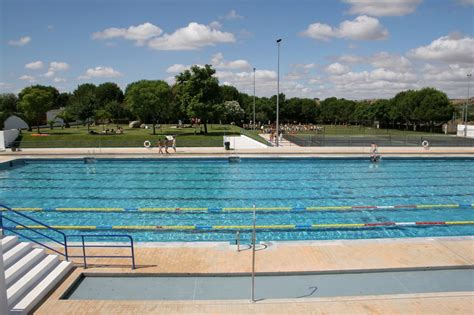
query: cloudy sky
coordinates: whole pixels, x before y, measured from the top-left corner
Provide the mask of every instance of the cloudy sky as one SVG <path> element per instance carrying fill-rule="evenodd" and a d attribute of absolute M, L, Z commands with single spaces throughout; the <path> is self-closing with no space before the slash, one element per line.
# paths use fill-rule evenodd
<path fill-rule="evenodd" d="M 276 39 L 281 38 L 280 90 L 288 96 L 314 97 L 323 98 L 333 96 L 357 99 L 391 97 L 401 90 L 432 86 L 443 90 L 452 98 L 465 98 L 467 91 L 467 73 L 472 73 L 474 62 L 474 0 L 249 0 L 245 1 L 227 0 L 103 0 L 99 1 L 83 0 L 2 0 L 0 11 L 1 18 L 0 37 L 0 92 L 16 92 L 31 84 L 55 85 L 60 91 L 71 91 L 79 84 L 87 82 L 99 83 L 109 81 L 117 82 L 123 89 L 128 83 L 141 79 L 161 79 L 173 82 L 174 75 L 193 64 L 212 64 L 217 70 L 217 76 L 222 84 L 230 84 L 247 93 L 253 92 L 253 75 L 252 68 L 256 68 L 256 95 L 269 96 L 276 93 L 277 61 Z"/>

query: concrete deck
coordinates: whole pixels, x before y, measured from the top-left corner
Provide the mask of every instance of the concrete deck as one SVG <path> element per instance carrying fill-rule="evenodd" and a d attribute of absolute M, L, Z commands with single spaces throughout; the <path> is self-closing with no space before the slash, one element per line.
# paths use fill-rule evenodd
<path fill-rule="evenodd" d="M 174 158 L 191 158 L 196 157 L 205 158 L 226 157 L 236 155 L 243 157 L 254 157 L 258 158 L 271 157 L 310 157 L 319 158 L 362 157 L 367 158 L 370 154 L 370 147 L 293 147 L 272 147 L 257 149 L 244 149 L 227 151 L 223 148 L 213 147 L 196 147 L 178 148 L 176 153 L 172 153 L 168 155 L 160 155 L 157 148 L 65 148 L 23 149 L 18 152 L 4 151 L 0 153 L 0 163 L 22 158 L 41 159 L 51 159 L 92 157 L 101 158 Z M 438 147 L 425 149 L 421 147 L 381 147 L 378 152 L 384 157 L 474 157 L 474 147 Z"/>
<path fill-rule="evenodd" d="M 90 262 L 98 264 L 86 270 L 79 266 L 37 310 L 36 314 L 133 314 L 156 313 L 232 313 L 285 314 L 294 313 L 339 314 L 398 314 L 407 313 L 430 314 L 470 314 L 474 308 L 474 292 L 463 293 L 457 292 L 351 297 L 265 300 L 253 304 L 244 300 L 206 301 L 86 301 L 61 300 L 60 298 L 82 273 L 109 274 L 137 274 L 141 275 L 156 274 L 248 274 L 251 270 L 251 251 L 247 250 L 237 252 L 235 247 L 224 243 L 201 243 L 196 245 L 192 243 L 180 244 L 154 244 L 156 247 L 141 247 L 136 249 L 138 269 L 131 271 L 129 260 L 104 259 Z M 300 242 L 285 242 L 268 244 L 266 249 L 257 251 L 256 260 L 256 269 L 259 275 L 277 273 L 315 273 L 340 271 L 400 269 L 411 268 L 419 269 L 449 267 L 459 267 L 470 268 L 474 267 L 474 237 L 452 238 L 392 239 Z M 106 251 L 110 254 L 126 254 L 123 250 L 114 249 Z M 88 254 L 96 254 L 98 250 L 88 250 Z"/>

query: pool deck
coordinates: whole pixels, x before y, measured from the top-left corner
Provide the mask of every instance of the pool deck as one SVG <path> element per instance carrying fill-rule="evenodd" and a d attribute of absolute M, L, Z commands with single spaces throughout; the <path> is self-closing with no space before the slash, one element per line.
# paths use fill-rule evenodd
<path fill-rule="evenodd" d="M 0 153 L 0 162 L 5 162 L 21 158 L 79 158 L 86 157 L 109 158 L 165 158 L 220 157 L 225 157 L 237 155 L 243 157 L 354 157 L 368 157 L 370 154 L 370 147 L 272 147 L 256 149 L 244 149 L 227 151 L 223 148 L 217 147 L 186 147 L 178 148 L 176 153 L 171 150 L 169 155 L 160 155 L 157 148 L 42 148 L 29 148 L 14 152 L 7 150 Z M 379 153 L 384 157 L 470 157 L 474 156 L 474 147 L 433 147 L 429 148 L 415 147 L 379 147 Z"/>
<path fill-rule="evenodd" d="M 36 314 L 134 314 L 157 313 L 256 314 L 283 314 L 296 313 L 337 314 L 470 314 L 474 309 L 474 292 L 455 292 L 324 298 L 282 299 L 264 300 L 254 303 L 244 300 L 206 301 L 90 301 L 59 300 L 67 289 L 82 273 L 115 275 L 132 274 L 150 275 L 247 274 L 251 271 L 251 251 L 247 249 L 238 252 L 235 245 L 224 243 L 142 243 L 136 249 L 137 269 L 132 271 L 129 260 L 114 259 L 90 260 L 91 266 L 85 270 L 79 265 L 36 311 Z M 313 273 L 359 271 L 441 268 L 474 268 L 474 237 L 453 237 L 357 240 L 278 242 L 266 243 L 267 247 L 256 252 L 256 270 L 258 274 L 293 273 Z M 117 255 L 126 253 L 121 249 L 109 249 L 108 254 Z M 97 249 L 91 249 L 88 254 L 97 254 Z"/>

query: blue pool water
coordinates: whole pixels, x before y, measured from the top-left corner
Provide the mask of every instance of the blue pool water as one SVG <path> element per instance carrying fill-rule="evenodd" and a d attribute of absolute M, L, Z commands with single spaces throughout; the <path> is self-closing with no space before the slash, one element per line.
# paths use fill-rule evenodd
<path fill-rule="evenodd" d="M 344 206 L 442 204 L 459 204 L 466 205 L 474 203 L 474 159 L 385 159 L 377 164 L 371 164 L 365 159 L 242 159 L 240 163 L 230 163 L 225 159 L 161 159 L 157 160 L 99 160 L 93 164 L 86 164 L 81 160 L 26 160 L 25 164 L 0 171 L 0 203 L 13 207 L 64 208 L 125 208 L 131 211 L 117 212 L 74 212 L 40 211 L 27 213 L 50 225 L 91 226 L 159 226 L 193 225 L 210 226 L 220 225 L 231 226 L 252 224 L 252 215 L 248 212 L 139 212 L 136 208 L 210 208 L 214 209 L 248 207 L 284 207 L 299 208 L 329 206 Z M 445 207 L 430 209 L 415 209 L 411 208 L 343 211 L 266 211 L 257 213 L 257 225 L 293 225 L 431 221 L 474 221 L 474 208 L 465 206 L 453 209 Z M 453 226 L 349 228 L 318 230 L 260 230 L 258 235 L 259 240 L 301 240 L 474 235 L 474 225 Z M 139 241 L 232 241 L 235 237 L 235 230 L 219 231 L 198 230 L 186 231 L 129 231 Z M 100 233 L 117 233 L 117 230 L 107 230 Z M 243 231 L 244 238 L 250 235 L 250 231 Z M 70 234 L 80 233 L 71 229 Z"/>

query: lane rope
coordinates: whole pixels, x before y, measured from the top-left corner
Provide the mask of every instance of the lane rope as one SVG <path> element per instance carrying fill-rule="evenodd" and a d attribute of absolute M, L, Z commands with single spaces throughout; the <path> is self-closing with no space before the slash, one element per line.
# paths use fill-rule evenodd
<path fill-rule="evenodd" d="M 150 212 L 235 212 L 249 212 L 253 211 L 253 207 L 226 207 L 222 208 L 218 207 L 211 208 L 205 207 L 148 207 L 133 208 L 113 207 L 64 207 L 52 208 L 30 207 L 16 207 L 12 210 L 21 211 L 52 211 L 65 212 L 69 211 L 74 212 L 118 212 L 127 211 Z M 446 208 L 452 209 L 467 208 L 474 208 L 474 204 L 469 204 L 420 204 L 398 205 L 361 206 L 321 206 L 299 207 L 259 207 L 254 210 L 259 211 L 296 211 L 294 212 L 303 211 L 339 211 L 362 210 L 379 210 L 402 209 L 423 209 Z M 5 208 L 0 208 L 0 211 L 5 211 Z"/>
<path fill-rule="evenodd" d="M 298 225 L 292 224 L 270 225 L 257 225 L 255 229 L 264 230 L 287 230 L 330 229 L 368 228 L 373 228 L 397 226 L 439 226 L 462 225 L 474 225 L 474 221 L 416 221 L 414 222 L 385 222 L 363 223 L 342 223 L 320 224 L 308 224 Z M 249 225 L 187 225 L 165 226 L 154 226 L 150 225 L 146 226 L 138 226 L 134 225 L 126 226 L 78 226 L 52 225 L 53 228 L 61 230 L 155 230 L 153 231 L 162 230 L 252 230 L 253 226 Z M 26 227 L 34 229 L 46 229 L 46 227 L 33 225 Z M 15 229 L 24 229 L 24 226 L 15 226 Z"/>

